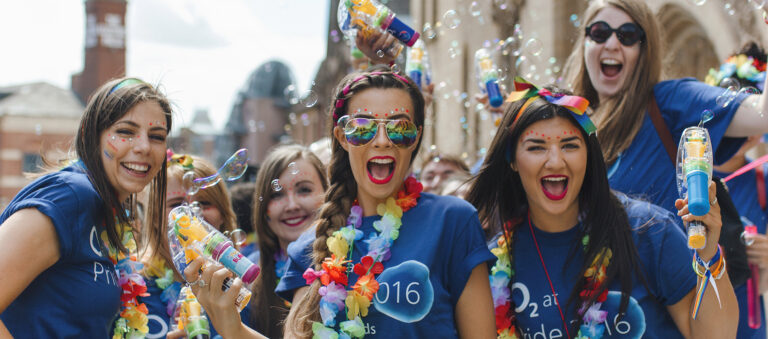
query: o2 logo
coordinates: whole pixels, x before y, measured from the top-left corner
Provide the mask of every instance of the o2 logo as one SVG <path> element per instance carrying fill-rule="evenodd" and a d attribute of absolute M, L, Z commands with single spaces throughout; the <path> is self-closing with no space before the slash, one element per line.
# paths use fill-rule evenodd
<path fill-rule="evenodd" d="M 386 269 L 378 277 L 379 289 L 374 298 L 374 307 L 380 312 L 390 317 L 406 323 L 421 321 L 430 311 L 434 300 L 434 292 L 429 277 L 429 268 L 420 262 L 410 260 Z"/>

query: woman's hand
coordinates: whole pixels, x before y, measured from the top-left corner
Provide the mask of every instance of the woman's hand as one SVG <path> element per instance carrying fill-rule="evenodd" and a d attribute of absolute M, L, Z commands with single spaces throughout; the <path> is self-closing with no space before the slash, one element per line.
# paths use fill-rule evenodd
<path fill-rule="evenodd" d="M 371 29 L 364 33 L 360 30 L 358 30 L 355 41 L 357 48 L 370 59 L 371 63 L 376 64 L 389 64 L 393 62 L 399 53 L 398 53 L 402 47 L 399 45 L 394 36 L 380 32 L 374 29 Z"/>
<path fill-rule="evenodd" d="M 689 213 L 688 208 L 688 199 L 676 199 L 675 206 L 678 210 L 678 216 L 681 216 L 686 225 L 693 221 L 701 221 L 707 229 L 706 242 L 705 247 L 697 251 L 702 260 L 708 261 L 713 257 L 717 251 L 718 243 L 722 226 L 722 218 L 719 204 L 716 198 L 716 187 L 714 182 L 709 182 L 709 188 L 710 210 L 705 216 L 695 216 Z"/>
<path fill-rule="evenodd" d="M 232 278 L 233 274 L 226 268 L 218 264 L 206 264 L 206 260 L 199 256 L 183 271 L 192 291 L 204 309 L 217 332 L 221 334 L 224 338 L 237 337 L 243 327 L 236 304 L 238 294 L 243 285 L 242 280 L 235 278 L 229 289 L 223 292 L 223 286 L 225 279 Z M 199 273 L 202 267 L 202 274 Z"/>

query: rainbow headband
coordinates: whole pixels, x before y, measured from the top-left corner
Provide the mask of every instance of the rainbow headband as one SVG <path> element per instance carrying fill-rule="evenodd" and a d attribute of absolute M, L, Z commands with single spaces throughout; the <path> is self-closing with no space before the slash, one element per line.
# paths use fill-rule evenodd
<path fill-rule="evenodd" d="M 509 103 L 524 99 L 527 100 L 519 110 L 513 122 L 517 121 L 521 115 L 530 104 L 538 98 L 542 98 L 548 102 L 565 108 L 572 112 L 574 117 L 579 123 L 584 131 L 589 135 L 596 132 L 596 127 L 591 120 L 585 113 L 589 105 L 589 101 L 582 97 L 560 94 L 562 93 L 554 94 L 545 88 L 540 89 L 531 83 L 521 77 L 517 76 L 514 81 L 515 91 L 510 94 L 505 101 Z"/>

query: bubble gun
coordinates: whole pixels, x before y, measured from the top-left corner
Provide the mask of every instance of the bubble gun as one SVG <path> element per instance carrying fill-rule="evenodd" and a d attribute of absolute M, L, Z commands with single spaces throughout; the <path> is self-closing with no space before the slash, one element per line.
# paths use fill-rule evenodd
<path fill-rule="evenodd" d="M 232 242 L 223 234 L 214 228 L 204 220 L 193 214 L 188 206 L 183 205 L 173 209 L 169 214 L 169 228 L 168 237 L 173 263 L 181 273 L 190 262 L 199 256 L 203 256 L 209 261 L 219 262 L 242 279 L 245 284 L 249 284 L 253 282 L 260 272 L 260 267 L 236 250 Z M 235 304 L 241 312 L 247 306 L 251 296 L 251 292 L 242 286 Z M 224 282 L 223 290 L 230 288 L 232 284 L 232 279 L 227 278 Z"/>
<path fill-rule="evenodd" d="M 358 28 L 367 39 L 373 34 L 372 30 L 390 34 L 409 47 L 414 45 L 420 36 L 417 32 L 397 18 L 395 13 L 386 6 L 375 0 L 341 0 L 338 7 L 337 16 L 341 31 L 352 41 L 355 41 Z M 394 55 L 398 55 L 402 47 Z"/>
<path fill-rule="evenodd" d="M 710 207 L 710 200 L 708 192 L 708 187 L 712 177 L 713 155 L 711 141 L 707 130 L 702 127 L 690 127 L 685 129 L 680 140 L 677 159 L 677 182 L 680 195 L 688 198 L 688 208 L 690 213 L 696 216 L 702 216 L 708 214 Z M 688 247 L 692 249 L 699 249 L 704 248 L 706 241 L 706 228 L 700 221 L 690 222 L 687 229 L 688 237 Z"/>
<path fill-rule="evenodd" d="M 480 84 L 481 89 L 488 95 L 490 105 L 493 107 L 499 107 L 503 103 L 503 99 L 501 93 L 498 82 L 498 69 L 494 63 L 490 53 L 486 48 L 481 48 L 476 51 L 475 56 L 476 71 Z"/>
<path fill-rule="evenodd" d="M 419 40 L 411 47 L 408 53 L 405 70 L 407 75 L 411 78 L 418 87 L 422 89 L 422 83 L 428 86 L 431 82 L 431 74 L 429 60 L 427 52 L 423 42 Z"/>
<path fill-rule="evenodd" d="M 209 322 L 202 307 L 188 286 L 183 286 L 180 291 L 179 297 L 176 302 L 173 317 L 172 330 L 184 330 L 188 339 L 209 339 L 210 335 Z"/>

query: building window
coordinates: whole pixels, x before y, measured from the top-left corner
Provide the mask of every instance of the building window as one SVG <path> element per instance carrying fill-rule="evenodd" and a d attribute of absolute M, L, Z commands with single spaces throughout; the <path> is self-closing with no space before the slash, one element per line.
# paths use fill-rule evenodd
<path fill-rule="evenodd" d="M 23 153 L 22 171 L 29 173 L 36 172 L 40 172 L 42 164 L 42 160 L 39 154 L 35 153 Z"/>

